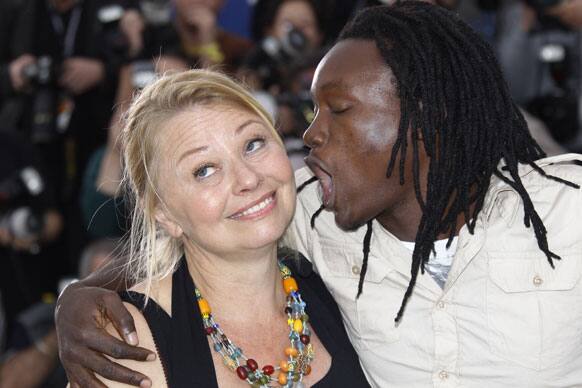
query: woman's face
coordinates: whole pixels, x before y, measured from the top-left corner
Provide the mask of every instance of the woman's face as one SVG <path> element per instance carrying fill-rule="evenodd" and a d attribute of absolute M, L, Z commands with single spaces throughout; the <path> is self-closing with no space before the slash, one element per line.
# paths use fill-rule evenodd
<path fill-rule="evenodd" d="M 276 243 L 290 222 L 295 209 L 295 186 L 293 172 L 283 147 L 278 141 L 275 133 L 255 114 L 243 109 L 227 105 L 202 105 L 188 108 L 176 114 L 163 125 L 157 140 L 158 153 L 154 163 L 158 166 L 156 187 L 163 202 L 159 204 L 156 214 L 157 218 L 171 235 L 182 238 L 188 244 L 207 253 L 224 255 L 266 247 Z"/>

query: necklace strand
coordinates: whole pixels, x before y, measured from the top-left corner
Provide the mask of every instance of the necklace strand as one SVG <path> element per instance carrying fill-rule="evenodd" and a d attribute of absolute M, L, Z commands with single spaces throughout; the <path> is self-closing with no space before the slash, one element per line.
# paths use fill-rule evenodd
<path fill-rule="evenodd" d="M 256 388 L 276 387 L 291 388 L 304 388 L 303 378 L 311 373 L 311 363 L 314 358 L 314 351 L 311 342 L 311 332 L 308 322 L 309 318 L 305 311 L 306 304 L 302 299 L 296 282 L 287 266 L 279 262 L 279 268 L 284 289 L 287 294 L 285 312 L 287 316 L 287 324 L 289 328 L 289 335 L 290 345 L 284 351 L 286 358 L 280 362 L 278 366 L 269 365 L 259 368 L 258 364 L 254 359 L 246 357 L 242 349 L 238 347 L 228 338 L 214 319 L 208 302 L 202 296 L 199 290 L 195 287 L 195 295 L 202 317 L 205 333 L 211 338 L 213 349 L 221 355 L 225 366 L 235 372 L 241 380 L 246 380 L 251 387 Z"/>

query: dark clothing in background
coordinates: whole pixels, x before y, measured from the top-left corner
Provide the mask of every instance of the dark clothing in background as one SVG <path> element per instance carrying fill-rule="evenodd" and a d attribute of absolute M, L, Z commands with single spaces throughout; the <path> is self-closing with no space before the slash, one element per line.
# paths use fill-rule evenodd
<path fill-rule="evenodd" d="M 52 254 L 59 248 L 54 244 L 42 246 L 41 252 L 34 254 L 14 250 L 7 247 L 0 246 L 0 287 L 6 315 L 6 320 L 10 324 L 19 312 L 41 299 L 42 293 L 55 291 L 57 278 L 68 271 L 67 265 L 62 256 Z M 0 185 L 17 174 L 24 168 L 32 166 L 44 177 L 44 170 L 34 151 L 33 147 L 17 135 L 0 132 Z M 0 220 L 11 210 L 23 206 L 31 206 L 40 218 L 47 209 L 56 207 L 54 192 L 49 182 L 43 179 L 44 188 L 39 195 L 33 196 L 24 192 L 14 199 L 0 202 Z"/>

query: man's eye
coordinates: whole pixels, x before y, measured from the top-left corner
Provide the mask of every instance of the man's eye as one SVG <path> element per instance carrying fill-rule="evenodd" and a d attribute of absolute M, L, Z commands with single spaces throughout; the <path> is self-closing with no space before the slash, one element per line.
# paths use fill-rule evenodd
<path fill-rule="evenodd" d="M 195 178 L 199 179 L 203 179 L 207 178 L 212 175 L 216 172 L 216 168 L 214 166 L 210 165 L 205 165 L 195 170 L 194 173 Z"/>
<path fill-rule="evenodd" d="M 256 151 L 260 149 L 264 146 L 266 142 L 264 138 L 257 138 L 248 142 L 245 149 L 245 152 L 250 153 L 256 152 Z"/>
<path fill-rule="evenodd" d="M 340 114 L 345 112 L 349 110 L 351 108 L 349 107 L 330 107 L 330 111 L 334 114 Z"/>

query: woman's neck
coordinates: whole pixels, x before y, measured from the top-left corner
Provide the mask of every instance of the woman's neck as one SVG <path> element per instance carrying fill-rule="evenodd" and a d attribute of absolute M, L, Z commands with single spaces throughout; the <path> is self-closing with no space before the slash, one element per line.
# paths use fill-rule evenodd
<path fill-rule="evenodd" d="M 283 311 L 285 302 L 285 294 L 281 282 L 281 278 L 277 260 L 277 249 L 275 245 L 259 250 L 241 253 L 234 257 L 222 257 L 204 252 L 186 243 L 186 257 L 190 274 L 201 293 L 209 303 L 215 316 L 246 320 L 249 313 L 256 319 L 270 319 L 273 315 Z"/>

